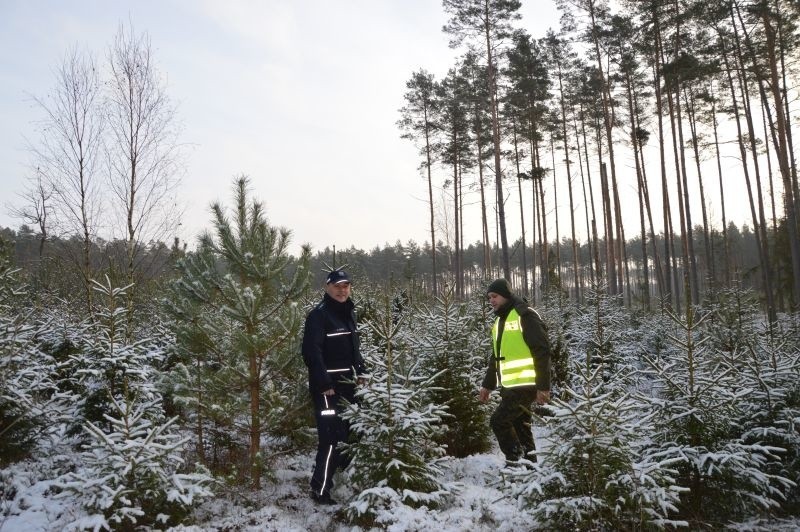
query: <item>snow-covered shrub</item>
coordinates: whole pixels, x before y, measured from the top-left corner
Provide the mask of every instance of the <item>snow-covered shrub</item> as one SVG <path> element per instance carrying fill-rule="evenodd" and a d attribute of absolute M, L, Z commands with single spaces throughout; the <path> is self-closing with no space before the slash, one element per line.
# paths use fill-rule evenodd
<path fill-rule="evenodd" d="M 63 398 L 54 381 L 55 367 L 53 359 L 38 348 L 37 336 L 46 328 L 37 319 L 33 310 L 26 305 L 24 298 L 25 291 L 17 270 L 13 269 L 4 254 L 0 253 L 0 467 L 28 456 L 56 420 L 55 415 Z"/>
<path fill-rule="evenodd" d="M 744 373 L 747 362 L 743 352 L 732 357 L 710 341 L 704 329 L 709 313 L 700 314 L 692 307 L 684 318 L 668 313 L 675 329 L 670 339 L 677 348 L 669 357 L 646 355 L 642 358 L 648 367 L 643 372 L 653 385 L 651 394 L 642 398 L 649 403 L 652 414 L 651 445 L 649 451 L 674 462 L 677 484 L 687 489 L 681 496 L 678 516 L 692 525 L 701 524 L 717 527 L 740 518 L 778 509 L 785 490 L 792 484 L 780 474 L 773 471 L 780 462 L 782 449 L 758 439 L 745 438 L 745 428 L 741 422 L 754 391 Z"/>
<path fill-rule="evenodd" d="M 562 399 L 554 399 L 555 415 L 547 420 L 552 445 L 545 451 L 536 451 L 538 461 L 528 469 L 505 469 L 506 490 L 520 501 L 522 505 L 543 528 L 589 530 L 626 530 L 657 529 L 680 524 L 670 519 L 669 514 L 677 509 L 678 491 L 674 486 L 670 461 L 647 451 L 645 434 L 650 430 L 649 418 L 643 404 L 632 395 L 635 370 L 622 356 L 612 340 L 626 318 L 617 303 L 596 289 L 589 292 L 590 309 L 577 319 L 570 370 L 571 383 L 564 388 Z"/>
<path fill-rule="evenodd" d="M 784 491 L 788 499 L 782 504 L 784 512 L 792 513 L 800 502 L 797 485 L 800 481 L 800 361 L 800 347 L 796 319 L 783 315 L 774 323 L 768 323 L 759 308 L 756 296 L 739 288 L 721 291 L 717 299 L 709 308 L 709 317 L 704 324 L 710 345 L 715 347 L 720 366 L 735 375 L 740 388 L 751 390 L 739 400 L 737 425 L 743 442 L 782 449 L 779 462 L 769 461 L 765 472 L 789 479 L 795 484 Z"/>
<path fill-rule="evenodd" d="M 107 307 L 98 311 L 93 328 L 94 336 L 88 340 L 89 354 L 83 355 L 78 372 L 86 389 L 99 389 L 106 395 L 107 405 L 102 424 L 87 420 L 83 426 L 89 438 L 80 454 L 80 465 L 73 471 L 63 476 L 59 483 L 65 497 L 74 496 L 92 517 L 93 522 L 107 528 L 119 528 L 160 524 L 177 524 L 196 501 L 211 494 L 209 488 L 211 478 L 202 471 L 184 473 L 183 452 L 188 439 L 181 436 L 174 425 L 177 418 L 165 419 L 160 395 L 154 385 L 153 362 L 164 357 L 147 339 L 132 342 L 126 341 L 124 328 L 126 309 L 120 305 L 126 289 L 113 287 L 107 278 L 107 284 L 94 283 L 94 288 L 107 302 Z"/>
<path fill-rule="evenodd" d="M 33 443 L 37 421 L 27 405 L 25 399 L 16 395 L 22 392 L 15 384 L 20 372 L 24 367 L 23 362 L 28 358 L 26 352 L 29 348 L 30 327 L 24 323 L 24 316 L 19 315 L 13 300 L 20 294 L 21 286 L 15 275 L 17 270 L 12 269 L 4 257 L 0 256 L 0 466 L 4 466 L 25 456 Z"/>
<path fill-rule="evenodd" d="M 434 376 L 432 398 L 435 403 L 447 407 L 447 415 L 444 420 L 445 429 L 439 440 L 450 456 L 463 457 L 488 450 L 490 446 L 490 432 L 485 408 L 476 403 L 476 390 L 486 370 L 486 358 L 491 349 L 488 339 L 488 328 L 475 306 L 468 303 L 459 303 L 454 300 L 452 289 L 448 289 L 430 305 L 417 306 L 407 313 L 408 325 L 402 327 L 397 338 L 421 359 L 420 369 L 428 375 Z"/>
<path fill-rule="evenodd" d="M 555 300 L 556 304 L 546 304 L 554 302 L 552 298 L 547 298 L 542 306 L 536 308 L 546 326 L 552 353 L 551 358 L 551 393 L 557 398 L 560 394 L 560 389 L 570 381 L 570 353 L 572 349 L 572 342 L 581 340 L 575 338 L 574 332 L 577 327 L 573 323 L 576 317 L 580 316 L 580 310 L 577 304 L 569 301 Z"/>
<path fill-rule="evenodd" d="M 446 450 L 437 442 L 446 410 L 432 400 L 435 390 L 432 383 L 440 374 L 431 375 L 421 369 L 423 359 L 409 349 L 407 343 L 397 341 L 401 330 L 406 326 L 403 317 L 395 321 L 387 303 L 383 312 L 378 311 L 368 323 L 362 340 L 362 353 L 371 372 L 371 379 L 368 386 L 359 388 L 356 394 L 359 403 L 347 406 L 341 416 L 351 424 L 351 442 L 345 446 L 345 452 L 351 459 L 349 473 L 351 484 L 357 493 L 347 506 L 345 512 L 349 520 L 370 523 L 379 515 L 392 515 L 382 511 L 401 505 L 433 507 L 439 505 L 450 491 L 442 480 L 442 473 L 438 465 Z"/>

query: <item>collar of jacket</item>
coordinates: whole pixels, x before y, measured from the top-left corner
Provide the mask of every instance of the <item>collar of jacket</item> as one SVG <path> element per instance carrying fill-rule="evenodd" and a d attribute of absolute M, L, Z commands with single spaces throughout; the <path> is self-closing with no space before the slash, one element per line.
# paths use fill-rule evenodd
<path fill-rule="evenodd" d="M 349 312 L 354 308 L 354 304 L 351 298 L 348 298 L 345 302 L 341 303 L 333 298 L 326 292 L 324 295 L 324 301 L 326 306 L 334 312 L 340 312 L 344 313 Z"/>
<path fill-rule="evenodd" d="M 509 313 L 511 309 L 516 305 L 516 299 L 513 295 L 505 304 L 500 307 L 495 312 L 496 316 L 504 319 Z"/>

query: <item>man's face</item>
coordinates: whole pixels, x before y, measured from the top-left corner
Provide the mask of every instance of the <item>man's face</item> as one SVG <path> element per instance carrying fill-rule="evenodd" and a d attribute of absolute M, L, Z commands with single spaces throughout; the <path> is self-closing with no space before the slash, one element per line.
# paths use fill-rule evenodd
<path fill-rule="evenodd" d="M 341 282 L 336 284 L 332 283 L 326 284 L 326 292 L 330 297 L 339 302 L 343 303 L 350 297 L 351 285 L 349 282 Z"/>
<path fill-rule="evenodd" d="M 493 292 L 488 292 L 487 297 L 490 305 L 495 312 L 506 303 L 508 299 L 501 295 Z"/>

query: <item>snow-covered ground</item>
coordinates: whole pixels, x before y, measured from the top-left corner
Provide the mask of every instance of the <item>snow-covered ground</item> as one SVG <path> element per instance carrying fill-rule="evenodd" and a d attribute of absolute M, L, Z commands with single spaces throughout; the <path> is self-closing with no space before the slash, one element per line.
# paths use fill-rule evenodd
<path fill-rule="evenodd" d="M 275 465 L 273 479 L 264 481 L 262 490 L 255 492 L 240 488 L 217 487 L 215 496 L 196 508 L 190 519 L 193 524 L 170 528 L 176 532 L 222 532 L 291 531 L 359 532 L 370 529 L 346 524 L 341 517 L 342 509 L 352 494 L 341 475 L 334 478 L 339 481 L 331 495 L 342 504 L 335 506 L 317 506 L 308 496 L 308 485 L 313 456 L 312 451 L 282 457 Z M 500 471 L 504 464 L 503 456 L 496 450 L 462 459 L 448 458 L 442 468 L 446 481 L 455 492 L 448 504 L 436 509 L 401 507 L 377 516 L 381 524 L 372 529 L 396 532 L 431 530 L 440 532 L 459 531 L 527 531 L 540 529 L 500 489 Z M 77 529 L 72 523 L 79 521 L 90 529 L 92 522 L 70 503 L 70 499 L 54 497 L 50 488 L 52 481 L 35 482 L 27 478 L 23 464 L 17 464 L 4 473 L 18 474 L 5 482 L 17 486 L 16 496 L 11 500 L 0 501 L 0 532 L 59 532 Z M 800 520 L 743 523 L 731 529 L 745 531 L 781 531 L 800 530 Z M 536 429 L 537 445 L 543 449 L 549 444 L 543 430 Z"/>
<path fill-rule="evenodd" d="M 277 482 L 266 486 L 259 493 L 250 495 L 250 500 L 236 503 L 221 497 L 205 504 L 195 512 L 197 526 L 182 528 L 187 531 L 216 530 L 258 531 L 262 530 L 289 531 L 355 531 L 363 528 L 344 524 L 338 517 L 343 505 L 327 507 L 315 505 L 308 497 L 308 482 L 312 460 L 309 456 L 296 456 L 286 460 L 282 469 L 277 471 Z M 481 454 L 462 459 L 449 459 L 443 468 L 447 479 L 458 491 L 448 506 L 433 510 L 425 508 L 414 509 L 405 507 L 393 510 L 390 514 L 377 516 L 387 531 L 426 530 L 530 530 L 530 524 L 517 516 L 514 503 L 504 498 L 497 485 L 503 461 L 499 454 Z M 345 503 L 352 493 L 340 478 L 340 482 L 332 493 L 335 500 Z"/>
<path fill-rule="evenodd" d="M 283 457 L 274 469 L 274 480 L 265 480 L 262 490 L 255 492 L 240 488 L 230 489 L 220 486 L 216 488 L 216 496 L 206 501 L 196 509 L 191 518 L 192 525 L 175 527 L 170 530 L 186 532 L 218 531 L 359 531 L 363 528 L 346 524 L 340 517 L 343 506 L 353 494 L 348 488 L 343 477 L 337 475 L 338 484 L 331 494 L 342 504 L 335 506 L 318 506 L 307 496 L 313 452 Z M 447 458 L 442 469 L 455 494 L 445 506 L 436 509 L 403 507 L 378 516 L 382 529 L 392 531 L 433 530 L 445 531 L 480 530 L 504 531 L 533 529 L 532 524 L 518 512 L 514 501 L 510 500 L 499 490 L 500 471 L 505 461 L 496 449 L 493 453 L 475 455 L 463 459 Z M 81 518 L 79 511 L 71 507 L 68 499 L 54 498 L 49 489 L 52 482 L 42 481 L 30 483 L 19 477 L 12 481 L 19 489 L 13 500 L 2 502 L 0 515 L 7 512 L 7 518 L 0 517 L 0 532 L 48 532 L 75 529 L 67 524 Z"/>

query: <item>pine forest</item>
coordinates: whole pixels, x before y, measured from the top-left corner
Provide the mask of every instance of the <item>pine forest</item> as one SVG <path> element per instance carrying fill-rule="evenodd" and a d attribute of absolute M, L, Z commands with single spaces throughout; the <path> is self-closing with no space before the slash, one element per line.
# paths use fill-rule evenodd
<path fill-rule="evenodd" d="M 190 243 L 175 237 L 180 211 L 172 204 L 183 162 L 177 111 L 154 57 L 161 52 L 147 34 L 122 23 L 105 53 L 71 48 L 52 73 L 51 87 L 32 98 L 42 125 L 31 143 L 32 174 L 10 207 L 21 225 L 0 229 L 0 530 L 582 530 L 796 530 L 800 525 L 800 197 L 793 133 L 800 133 L 800 2 L 789 0 L 557 0 L 560 26 L 531 36 L 520 22 L 521 0 L 442 0 L 443 38 L 456 58 L 442 77 L 425 64 L 407 75 L 402 100 L 396 101 L 396 134 L 415 149 L 417 168 L 404 185 L 426 201 L 425 236 L 371 248 L 298 245 L 303 235 L 269 216 L 272 201 L 253 194 L 253 180 L 270 177 L 239 175 L 225 183 L 223 198 L 210 204 L 204 234 Z M 304 319 L 321 298 L 326 274 L 337 267 L 348 271 L 368 380 L 341 414 L 351 425 L 347 469 L 337 474 L 336 507 L 320 509 L 307 496 L 317 435 L 301 348 Z M 540 313 L 552 346 L 551 401 L 533 410 L 536 453 L 521 468 L 504 463 L 488 421 L 499 397 L 481 405 L 477 396 L 492 350 L 487 285 L 502 277 Z"/>

